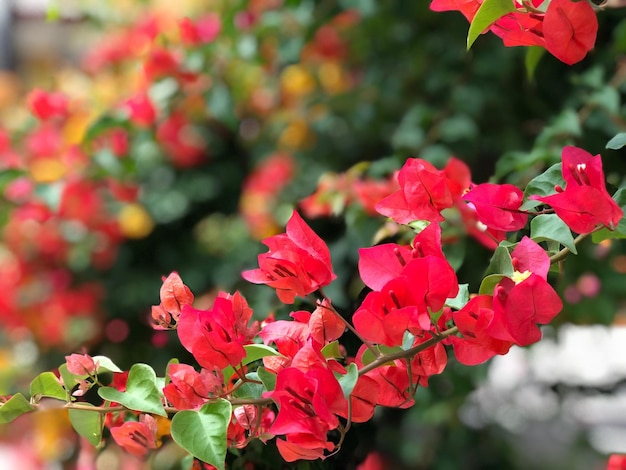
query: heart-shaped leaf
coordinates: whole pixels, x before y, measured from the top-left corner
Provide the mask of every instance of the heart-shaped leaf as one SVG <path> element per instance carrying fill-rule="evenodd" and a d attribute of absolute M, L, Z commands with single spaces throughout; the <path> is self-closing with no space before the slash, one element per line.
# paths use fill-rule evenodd
<path fill-rule="evenodd" d="M 64 387 L 61 384 L 55 375 L 51 372 L 43 372 L 34 378 L 30 385 L 30 395 L 37 401 L 42 397 L 48 397 L 66 401 L 68 397 L 68 393 Z"/>
<path fill-rule="evenodd" d="M 6 424 L 12 422 L 20 416 L 35 409 L 21 393 L 17 393 L 10 398 L 10 399 L 0 406 L 0 424 Z"/>
<path fill-rule="evenodd" d="M 227 400 L 219 399 L 218 401 L 206 403 L 199 411 L 184 410 L 177 413 L 173 418 L 171 424 L 171 435 L 175 442 L 195 457 L 204 462 L 212 465 L 220 470 L 224 470 L 227 445 L 227 428 L 231 419 L 232 405 Z"/>
<path fill-rule="evenodd" d="M 121 392 L 114 388 L 110 387 L 103 387 L 98 390 L 99 394 L 103 399 L 119 403 L 124 406 L 132 410 L 154 414 L 162 416 L 167 416 L 162 403 L 161 394 L 157 384 L 156 373 L 151 367 L 145 364 L 134 364 L 130 369 L 125 392 Z"/>
<path fill-rule="evenodd" d="M 94 446 L 98 446 L 102 440 L 102 433 L 104 422 L 104 416 L 101 412 L 87 410 L 69 409 L 69 415 L 70 421 L 74 429 L 79 435 L 84 437 Z M 81 404 L 81 406 L 90 406 L 92 405 L 86 404 Z"/>

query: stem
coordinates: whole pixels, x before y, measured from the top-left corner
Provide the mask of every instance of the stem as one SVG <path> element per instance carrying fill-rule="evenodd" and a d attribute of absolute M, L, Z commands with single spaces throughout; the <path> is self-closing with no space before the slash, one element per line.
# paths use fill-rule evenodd
<path fill-rule="evenodd" d="M 318 304 L 319 307 L 325 308 L 329 310 L 335 314 L 337 318 L 341 320 L 347 328 L 350 331 L 377 357 L 381 357 L 381 353 L 371 342 L 366 339 L 353 327 L 349 321 L 345 318 L 335 309 L 330 300 L 325 296 L 320 288 L 318 291 L 322 298 L 322 299 L 327 301 L 327 305 Z"/>
<path fill-rule="evenodd" d="M 442 341 L 446 338 L 459 332 L 458 328 L 455 326 L 444 331 L 430 339 L 412 348 L 394 353 L 380 356 L 376 359 L 359 370 L 359 377 L 374 369 L 387 363 L 398 359 L 409 358 L 417 354 Z"/>
<path fill-rule="evenodd" d="M 565 247 L 561 250 L 555 254 L 550 257 L 550 264 L 554 264 L 563 260 L 571 253 L 571 249 Z M 579 234 L 574 240 L 574 244 L 576 245 L 578 244 L 593 232 L 583 234 Z M 595 232 L 598 228 L 594 230 Z"/>

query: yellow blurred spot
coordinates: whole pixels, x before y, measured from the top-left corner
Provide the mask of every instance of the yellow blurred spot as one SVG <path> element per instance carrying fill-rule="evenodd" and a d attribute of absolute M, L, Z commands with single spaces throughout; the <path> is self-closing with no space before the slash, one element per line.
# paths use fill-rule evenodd
<path fill-rule="evenodd" d="M 136 239 L 143 238 L 150 234 L 154 228 L 154 221 L 144 207 L 139 204 L 128 204 L 121 209 L 118 215 L 118 224 L 123 235 L 128 238 L 134 238 Z"/>
<path fill-rule="evenodd" d="M 300 65 L 290 65 L 284 69 L 281 75 L 281 89 L 288 95 L 296 97 L 303 96 L 310 93 L 315 89 L 316 85 L 315 81 L 311 74 L 303 67 Z"/>
<path fill-rule="evenodd" d="M 515 271 L 511 277 L 511 279 L 516 283 L 514 284 L 518 284 L 520 283 L 526 279 L 533 273 L 527 270 L 523 272 Z"/>
<path fill-rule="evenodd" d="M 170 435 L 171 422 L 168 418 L 159 416 L 155 416 L 156 421 L 157 425 L 157 429 L 156 436 L 157 446 L 160 447 L 162 443 L 162 438 Z"/>
<path fill-rule="evenodd" d="M 67 452 L 73 441 L 69 438 L 71 431 L 71 425 L 69 418 L 68 409 L 57 408 L 55 409 L 44 409 L 33 414 L 34 424 L 34 445 L 36 454 L 46 461 L 52 461 L 57 460 Z"/>
<path fill-rule="evenodd" d="M 65 175 L 67 168 L 58 160 L 51 158 L 41 158 L 34 161 L 30 164 L 30 171 L 32 179 L 37 183 L 49 183 L 57 181 Z"/>
<path fill-rule="evenodd" d="M 66 123 L 63 129 L 63 136 L 66 142 L 70 144 L 80 144 L 83 140 L 86 131 L 91 121 L 89 114 L 85 112 L 76 113 L 71 116 Z"/>
<path fill-rule="evenodd" d="M 313 137 L 306 122 L 302 119 L 298 119 L 293 121 L 284 129 L 279 138 L 279 145 L 280 147 L 294 150 L 304 148 L 311 144 Z"/>
<path fill-rule="evenodd" d="M 319 76 L 322 87 L 328 94 L 335 94 L 346 90 L 349 86 L 349 82 L 343 69 L 337 62 L 324 62 L 319 69 Z"/>

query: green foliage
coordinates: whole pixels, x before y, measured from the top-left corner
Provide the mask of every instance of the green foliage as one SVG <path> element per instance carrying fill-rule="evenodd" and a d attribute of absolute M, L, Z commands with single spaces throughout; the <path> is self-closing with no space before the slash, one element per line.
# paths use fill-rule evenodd
<path fill-rule="evenodd" d="M 467 49 L 469 50 L 478 36 L 482 33 L 492 24 L 500 18 L 508 13 L 515 11 L 515 7 L 513 3 L 507 0 L 485 0 L 476 13 L 470 25 L 467 38 Z"/>
<path fill-rule="evenodd" d="M 6 424 L 10 423 L 22 415 L 32 411 L 36 408 L 20 393 L 14 395 L 0 406 L 0 424 Z"/>
<path fill-rule="evenodd" d="M 30 385 L 30 395 L 35 402 L 38 402 L 41 397 L 45 397 L 54 398 L 65 401 L 67 399 L 68 393 L 64 387 L 59 382 L 56 376 L 51 372 L 43 372 L 33 379 Z"/>
<path fill-rule="evenodd" d="M 157 379 L 154 370 L 149 366 L 145 364 L 134 364 L 130 369 L 125 393 L 111 387 L 102 387 L 98 389 L 98 394 L 104 399 L 113 402 L 119 403 L 132 410 L 166 416 L 161 399 L 160 389 L 157 384 Z"/>
<path fill-rule="evenodd" d="M 79 435 L 87 439 L 89 443 L 96 447 L 100 445 L 102 441 L 102 433 L 104 425 L 104 415 L 103 413 L 91 411 L 87 409 L 69 409 L 69 418 L 73 428 Z M 80 405 L 88 408 L 93 405 L 87 404 Z"/>
<path fill-rule="evenodd" d="M 577 254 L 577 250 L 570 228 L 555 214 L 540 214 L 532 219 L 531 224 L 530 238 L 539 243 L 546 240 L 555 241 L 568 248 L 573 254 Z"/>
<path fill-rule="evenodd" d="M 177 413 L 172 420 L 171 429 L 172 439 L 191 454 L 201 460 L 223 470 L 227 447 L 226 432 L 231 418 L 232 406 L 227 400 L 220 399 L 215 402 L 209 402 L 197 411 L 184 410 Z"/>

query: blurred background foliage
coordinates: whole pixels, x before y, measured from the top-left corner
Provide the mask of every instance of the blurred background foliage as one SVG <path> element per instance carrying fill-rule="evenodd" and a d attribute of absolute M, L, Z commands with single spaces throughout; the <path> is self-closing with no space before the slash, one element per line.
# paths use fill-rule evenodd
<path fill-rule="evenodd" d="M 6 71 L 0 76 L 1 160 L 0 186 L 6 195 L 0 206 L 5 241 L 0 246 L 2 349 L 0 353 L 0 394 L 24 389 L 35 372 L 56 367 L 66 354 L 82 350 L 109 356 L 123 368 L 144 361 L 162 372 L 171 356 L 190 362 L 172 332 L 154 332 L 149 325 L 150 306 L 157 303 L 162 276 L 176 270 L 206 307 L 219 290 L 242 290 L 259 319 L 290 313 L 269 288 L 244 284 L 239 272 L 254 266 L 262 238 L 278 232 L 300 199 L 316 194 L 302 209 L 314 229 L 330 244 L 337 280 L 326 293 L 348 314 L 358 305 L 361 288 L 356 272 L 357 249 L 394 234 L 384 232 L 384 218 L 372 216 L 364 200 L 349 194 L 354 181 L 386 181 L 408 156 L 424 158 L 441 167 L 453 155 L 470 165 L 474 182 L 495 181 L 523 185 L 559 159 L 562 146 L 572 144 L 602 155 L 608 180 L 613 189 L 625 182 L 624 152 L 604 149 L 614 134 L 626 131 L 626 11 L 618 8 L 599 11 L 600 32 L 595 48 L 583 62 L 570 68 L 546 54 L 531 71 L 523 48 L 504 48 L 498 37 L 482 35 L 469 52 L 464 49 L 468 24 L 459 13 L 431 13 L 426 2 L 351 0 L 149 1 L 73 1 L 48 4 L 47 16 L 15 7 L 5 30 L 11 39 L 3 44 Z M 322 463 L 308 463 L 297 468 L 354 468 L 373 448 L 389 459 L 389 469 L 599 468 L 603 459 L 577 426 L 552 451 L 533 453 L 532 425 L 517 432 L 489 421 L 473 426 L 462 414 L 469 395 L 489 378 L 489 365 L 468 368 L 451 362 L 444 374 L 417 391 L 416 405 L 408 410 L 381 410 L 371 422 L 353 427 L 340 454 Z M 624 289 L 626 254 L 618 243 L 586 244 L 554 281 L 567 303 L 557 323 L 622 325 L 626 316 Z M 475 293 L 491 253 L 485 246 L 450 231 L 445 252 Z M 77 451 L 59 418 L 56 425 L 34 423 L 39 460 L 70 466 Z M 69 96 L 69 114 L 52 122 L 37 120 L 26 110 L 24 97 L 34 86 Z M 212 39 L 193 43 L 180 32 L 182 18 L 204 19 L 208 13 L 219 19 L 222 30 Z M 278 468 L 275 449 L 258 445 L 230 457 L 235 468 L 250 460 L 259 468 Z M 558 400 L 566 399 L 555 384 L 548 384 Z M 44 41 L 27 37 L 35 30 L 47 35 Z M 0 437 L 9 442 L 16 433 L 2 430 Z M 547 338 L 558 338 L 558 329 L 549 329 Z M 154 468 L 175 468 L 154 460 Z M 626 377 L 616 376 L 609 389 Z"/>

